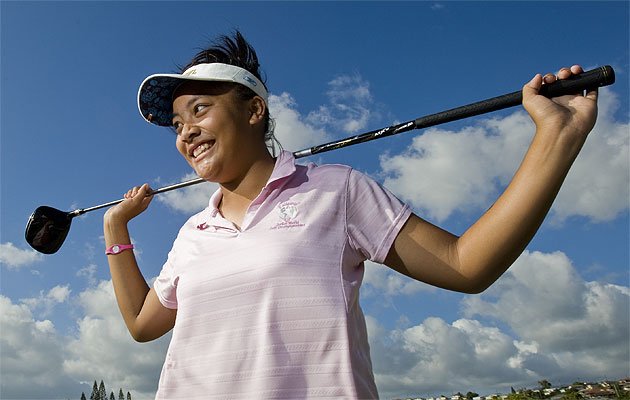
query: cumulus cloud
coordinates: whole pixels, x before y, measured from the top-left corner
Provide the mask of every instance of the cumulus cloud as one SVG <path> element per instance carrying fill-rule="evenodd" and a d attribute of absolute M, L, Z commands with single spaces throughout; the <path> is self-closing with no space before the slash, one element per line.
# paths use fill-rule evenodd
<path fill-rule="evenodd" d="M 473 125 L 455 131 L 433 128 L 414 138 L 408 149 L 403 154 L 382 156 L 380 162 L 385 178 L 384 184 L 429 217 L 441 222 L 456 212 L 468 212 L 486 209 L 506 186 L 520 164 L 535 130 L 533 123 L 525 112 L 518 111 L 503 118 L 481 119 Z M 630 163 L 628 140 L 629 124 L 615 121 L 613 116 L 620 104 L 615 93 L 607 88 L 602 88 L 598 120 L 585 145 L 568 176 L 552 209 L 553 220 L 558 223 L 573 215 L 585 216 L 596 222 L 611 220 L 628 208 Z"/>
<path fill-rule="evenodd" d="M 157 388 L 157 383 L 168 345 L 169 335 L 149 343 L 138 343 L 133 340 L 128 332 L 116 303 L 111 281 L 102 281 L 98 286 L 86 290 L 79 295 L 79 301 L 86 315 L 77 322 L 78 334 L 67 343 L 63 368 L 65 373 L 80 381 L 90 382 L 99 377 L 107 383 L 108 387 L 133 389 L 132 394 L 133 398 L 152 398 Z"/>
<path fill-rule="evenodd" d="M 288 93 L 285 92 L 280 95 L 271 95 L 269 98 L 269 106 L 270 112 L 275 121 L 275 136 L 282 145 L 285 150 L 292 151 L 296 151 L 316 145 L 331 140 L 329 135 L 325 129 L 306 120 L 298 110 L 298 105 L 294 98 Z"/>
<path fill-rule="evenodd" d="M 27 304 L 13 304 L 9 298 L 0 295 L 0 323 L 2 330 L 0 337 L 0 363 L 2 367 L 2 378 L 0 382 L 0 397 L 10 399 L 49 398 L 65 398 L 68 393 L 80 394 L 80 387 L 73 379 L 62 373 L 63 351 L 64 340 L 56 331 L 53 323 L 49 320 L 36 320 Z"/>
<path fill-rule="evenodd" d="M 373 318 L 367 317 L 375 375 L 381 396 L 390 397 L 449 394 L 454 390 L 472 390 L 482 394 L 490 394 L 496 391 L 508 392 L 510 387 L 534 387 L 541 378 L 554 382 L 573 382 L 576 378 L 623 377 L 629 374 L 628 364 L 630 343 L 630 288 L 616 285 L 585 281 L 575 271 L 570 260 L 561 252 L 551 253 L 525 252 L 504 276 L 482 295 L 463 297 L 462 306 L 465 317 L 451 323 L 435 317 L 428 318 L 418 325 L 403 329 L 387 330 Z M 474 316 L 482 316 L 483 320 L 474 320 Z"/>
<path fill-rule="evenodd" d="M 494 318 L 506 322 L 522 340 L 536 345 L 540 354 L 551 354 L 564 371 L 601 371 L 601 376 L 608 375 L 627 374 L 630 355 L 630 288 L 596 281 L 586 282 L 579 277 L 567 256 L 561 252 L 548 254 L 537 252 L 525 252 L 513 265 L 506 276 L 497 282 L 486 295 L 466 298 L 464 303 L 466 315 L 472 316 L 477 315 Z"/>
<path fill-rule="evenodd" d="M 20 301 L 24 304 L 28 306 L 30 310 L 40 309 L 42 310 L 40 316 L 46 316 L 50 314 L 54 306 L 65 302 L 69 298 L 71 291 L 68 285 L 63 286 L 59 285 L 51 289 L 45 294 L 43 290 L 40 292 L 38 297 L 21 299 Z"/>
<path fill-rule="evenodd" d="M 12 242 L 8 242 L 0 244 L 0 263 L 5 264 L 10 268 L 17 269 L 21 267 L 32 265 L 34 263 L 42 260 L 42 254 L 30 249 L 21 249 L 14 246 Z"/>
<path fill-rule="evenodd" d="M 363 281 L 361 293 L 363 297 L 377 297 L 387 302 L 391 302 L 396 296 L 410 296 L 421 291 L 436 291 L 434 287 L 428 285 L 409 278 L 397 272 L 386 266 L 369 261 L 365 261 L 365 273 Z"/>
<path fill-rule="evenodd" d="M 328 82 L 327 102 L 308 112 L 300 112 L 298 104 L 291 94 L 284 92 L 279 95 L 270 95 L 269 104 L 270 111 L 276 122 L 276 136 L 285 150 L 296 151 L 333 140 L 332 132 L 356 133 L 367 127 L 368 123 L 378 118 L 379 113 L 372 110 L 376 105 L 370 93 L 369 84 L 359 74 L 352 75 L 341 75 Z"/>
<path fill-rule="evenodd" d="M 96 264 L 91 264 L 87 266 L 80 269 L 76 272 L 76 276 L 81 277 L 85 277 L 89 286 L 91 286 L 95 285 L 97 281 L 96 282 L 95 274 L 98 268 Z"/>
<path fill-rule="evenodd" d="M 77 321 L 73 336 L 64 336 L 59 333 L 52 322 L 48 319 L 38 320 L 33 315 L 33 310 L 49 304 L 58 304 L 69 301 L 70 291 L 67 286 L 57 286 L 46 293 L 42 292 L 38 298 L 21 300 L 21 304 L 13 304 L 10 299 L 0 295 L 0 322 L 3 331 L 0 336 L 2 373 L 0 392 L 2 398 L 21 399 L 78 397 L 82 391 L 88 393 L 94 380 L 104 380 L 108 388 L 121 388 L 132 393 L 133 399 L 153 399 L 169 340 L 169 335 L 150 343 L 143 344 L 137 343 L 132 339 L 125 326 L 116 304 L 111 281 L 102 281 L 96 286 L 83 291 L 74 299 L 82 307 L 84 316 Z"/>
<path fill-rule="evenodd" d="M 500 386 L 506 387 L 533 380 L 526 371 L 510 365 L 510 359 L 520 353 L 512 338 L 495 327 L 484 326 L 478 321 L 467 319 L 460 319 L 450 324 L 440 318 L 432 317 L 411 328 L 388 331 L 372 318 L 367 318 L 375 377 L 381 397 L 409 397 L 444 394 L 449 395 L 455 390 L 472 390 L 481 393 L 490 393 Z"/>
<path fill-rule="evenodd" d="M 372 116 L 370 108 L 373 104 L 373 100 L 369 90 L 369 83 L 363 80 L 359 74 L 345 75 L 339 76 L 329 82 L 327 94 L 329 100 L 328 104 L 322 105 L 316 110 L 310 112 L 307 117 L 307 120 L 314 125 L 321 126 L 330 126 L 337 129 L 340 127 L 345 133 L 355 133 L 366 127 L 368 122 Z"/>
<path fill-rule="evenodd" d="M 207 207 L 211 196 L 218 188 L 218 184 L 210 182 L 204 182 L 202 183 L 176 190 L 171 191 L 156 195 L 155 199 L 164 204 L 175 211 L 188 214 L 192 214 L 200 211 Z M 191 172 L 182 177 L 181 181 L 186 181 L 198 178 L 196 172 Z"/>
<path fill-rule="evenodd" d="M 572 215 L 585 216 L 596 222 L 611 221 L 620 213 L 628 209 L 630 196 L 630 124 L 615 121 L 614 115 L 620 106 L 618 95 L 609 88 L 600 88 L 598 120 L 583 149 L 569 173 L 563 186 L 553 206 L 553 218 L 554 222 L 560 222 Z"/>
<path fill-rule="evenodd" d="M 503 119 L 481 120 L 477 126 L 466 127 L 458 132 L 438 129 L 428 129 L 423 135 L 414 137 L 411 145 L 404 153 L 391 156 L 386 154 L 381 157 L 380 164 L 385 177 L 384 184 L 406 201 L 412 204 L 424 214 L 438 221 L 443 221 L 455 212 L 467 212 L 489 207 L 496 195 L 498 186 L 505 186 L 516 170 L 530 140 L 533 132 L 533 124 L 524 112 L 517 112 Z"/>

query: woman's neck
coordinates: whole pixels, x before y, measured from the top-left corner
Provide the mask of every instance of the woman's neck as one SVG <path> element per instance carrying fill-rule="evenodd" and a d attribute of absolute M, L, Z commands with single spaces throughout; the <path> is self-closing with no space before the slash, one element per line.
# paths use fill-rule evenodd
<path fill-rule="evenodd" d="M 266 154 L 263 154 L 250 164 L 248 169 L 237 179 L 230 182 L 220 184 L 220 188 L 222 192 L 222 198 L 219 206 L 219 210 L 224 217 L 240 228 L 246 212 L 250 204 L 260 193 L 262 189 L 267 183 L 274 169 L 275 161 L 265 149 Z"/>

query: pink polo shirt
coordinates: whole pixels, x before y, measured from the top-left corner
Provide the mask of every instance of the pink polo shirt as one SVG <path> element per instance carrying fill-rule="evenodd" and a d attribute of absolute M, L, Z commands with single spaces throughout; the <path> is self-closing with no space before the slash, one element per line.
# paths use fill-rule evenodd
<path fill-rule="evenodd" d="M 156 399 L 263 398 L 378 398 L 372 370 L 365 321 L 359 302 L 359 289 L 364 273 L 363 261 L 369 259 L 382 264 L 396 236 L 412 210 L 371 179 L 347 166 L 335 165 L 296 165 L 291 153 L 283 152 L 276 161 L 274 170 L 267 184 L 248 209 L 240 230 L 221 216 L 217 208 L 221 195 L 219 190 L 213 195 L 207 208 L 189 219 L 181 229 L 154 287 L 163 306 L 178 309 L 172 337 L 162 372 Z"/>

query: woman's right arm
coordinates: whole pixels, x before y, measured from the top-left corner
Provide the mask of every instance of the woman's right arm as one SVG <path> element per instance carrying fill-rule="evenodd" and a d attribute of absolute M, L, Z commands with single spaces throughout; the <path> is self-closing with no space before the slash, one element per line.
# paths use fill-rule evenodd
<path fill-rule="evenodd" d="M 159 300 L 153 288 L 150 289 L 138 267 L 133 251 L 122 251 L 121 253 L 107 256 L 117 302 L 123 318 L 130 333 L 135 340 L 141 342 L 151 341 L 167 333 L 174 325 L 177 310 L 164 307 Z M 114 244 L 131 244 L 131 239 L 127 227 L 128 222 L 147 208 L 152 198 L 145 195 L 150 191 L 150 187 L 146 184 L 141 187 L 135 187 L 126 194 L 123 202 L 109 209 L 104 215 L 104 232 L 107 249 Z"/>

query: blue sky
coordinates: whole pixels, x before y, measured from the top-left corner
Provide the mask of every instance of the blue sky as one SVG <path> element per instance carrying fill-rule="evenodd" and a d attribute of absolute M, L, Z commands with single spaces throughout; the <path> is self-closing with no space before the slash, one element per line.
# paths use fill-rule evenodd
<path fill-rule="evenodd" d="M 104 379 L 109 389 L 131 391 L 135 399 L 149 399 L 154 393 L 169 337 L 147 344 L 135 344 L 126 332 L 113 299 L 102 234 L 102 210 L 75 219 L 61 251 L 49 257 L 33 253 L 23 239 L 27 217 L 41 204 L 68 211 L 118 199 L 131 186 L 147 182 L 156 187 L 191 178 L 189 165 L 179 158 L 171 132 L 146 124 L 137 111 L 136 96 L 139 83 L 149 74 L 175 71 L 212 38 L 238 27 L 257 50 L 271 92 L 270 109 L 277 122 L 277 135 L 287 150 L 297 150 L 520 89 L 536 73 L 547 73 L 577 63 L 589 68 L 609 64 L 616 69 L 617 83 L 601 90 L 599 120 L 539 233 L 509 271 L 484 294 L 469 296 L 432 288 L 368 263 L 361 301 L 367 319 L 377 384 L 382 397 L 439 395 L 471 390 L 483 394 L 536 385 L 543 378 L 557 385 L 580 379 L 629 377 L 629 244 L 628 2 L 25 2 L 1 1 L 0 250 L 1 398 L 41 399 L 75 397 L 90 392 L 93 379 Z M 373 176 L 414 207 L 416 213 L 459 235 L 493 203 L 515 170 L 533 133 L 533 126 L 521 107 L 332 152 L 307 161 L 345 163 Z M 148 211 L 130 224 L 141 268 L 148 281 L 157 275 L 180 225 L 205 204 L 214 186 L 205 184 L 157 197 Z"/>

